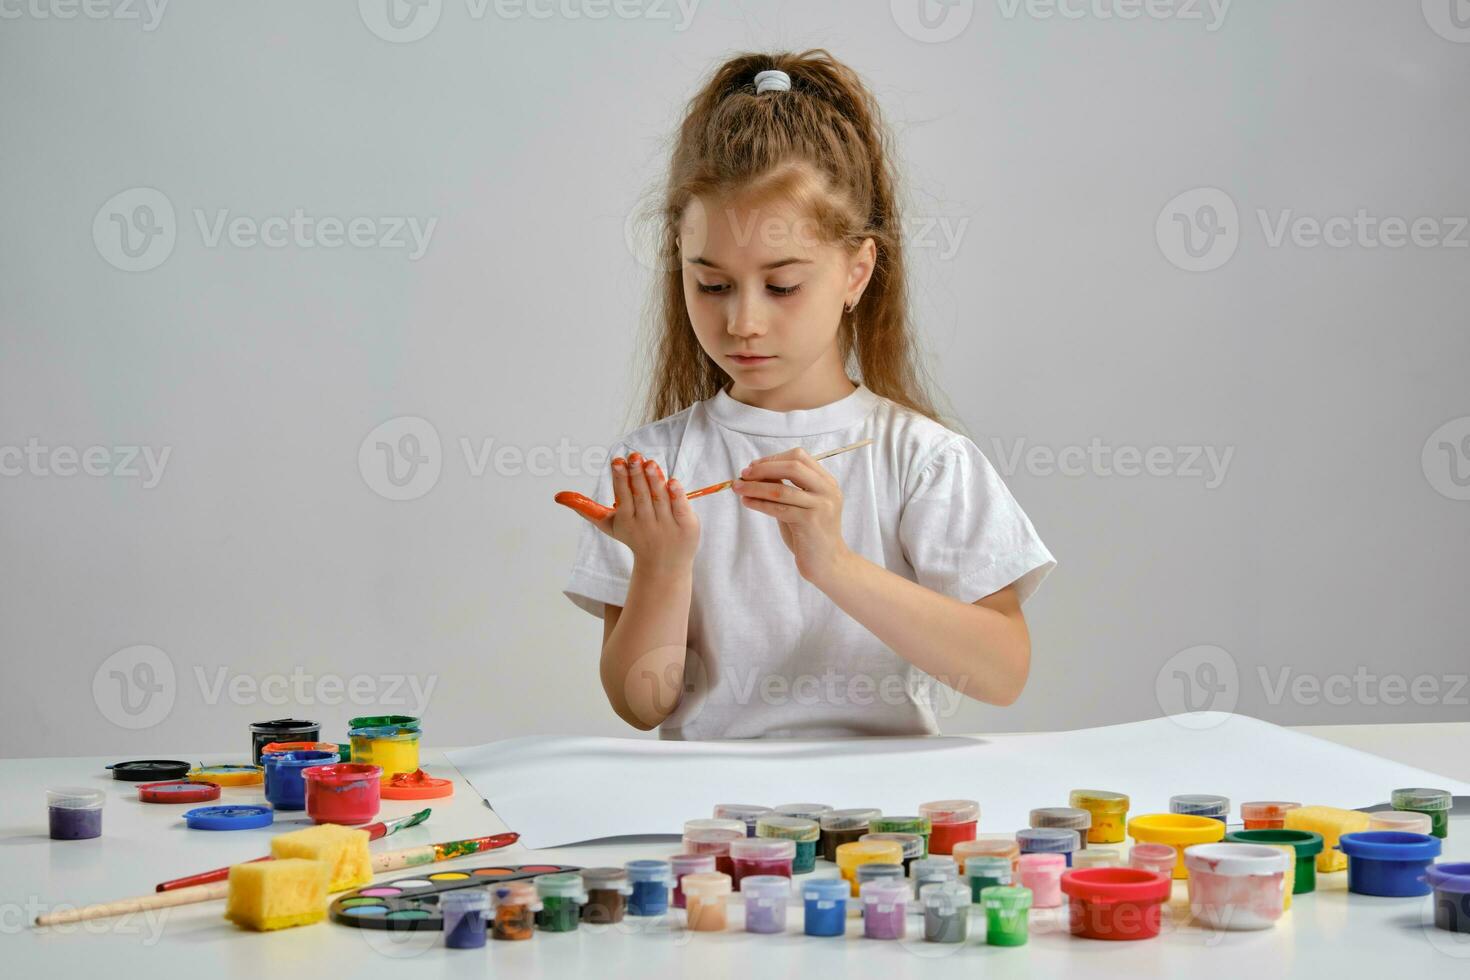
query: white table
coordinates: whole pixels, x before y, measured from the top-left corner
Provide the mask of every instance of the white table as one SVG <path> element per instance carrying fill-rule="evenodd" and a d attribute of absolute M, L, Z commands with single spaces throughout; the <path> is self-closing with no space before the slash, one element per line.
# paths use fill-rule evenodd
<path fill-rule="evenodd" d="M 187 830 L 178 816 L 187 806 L 140 804 L 132 784 L 111 781 L 102 767 L 113 759 L 0 760 L 0 931 L 5 975 L 26 978 L 92 976 L 214 977 L 385 976 L 401 971 L 459 976 L 546 974 L 730 977 L 810 974 L 888 976 L 915 969 L 937 976 L 1025 977 L 1086 968 L 1139 976 L 1250 979 L 1285 974 L 1394 977 L 1470 977 L 1470 938 L 1436 930 L 1429 921 L 1429 899 L 1381 899 L 1347 894 L 1345 874 L 1320 876 L 1317 893 L 1298 897 L 1274 930 L 1217 934 L 1188 924 L 1184 882 L 1177 883 L 1169 914 L 1179 923 L 1156 940 L 1115 944 L 1069 937 L 1059 910 L 1033 911 L 1031 943 L 1017 950 L 986 946 L 981 915 L 972 922 L 972 939 L 962 946 L 864 940 L 855 920 L 842 940 L 801 936 L 801 911 L 793 907 L 785 937 L 744 935 L 737 904 L 725 934 L 690 934 L 681 929 L 682 914 L 538 936 L 527 942 L 489 942 L 485 951 L 445 950 L 438 932 L 398 934 L 328 923 L 264 934 L 241 931 L 221 918 L 222 902 L 36 931 L 29 924 L 42 911 L 145 894 L 160 880 L 265 855 L 271 834 L 305 825 L 305 816 L 283 814 L 271 829 L 218 833 Z M 427 823 L 372 844 L 379 851 L 506 830 L 439 752 L 424 752 L 425 769 L 457 781 L 454 798 L 422 804 L 385 801 L 382 816 L 389 819 L 431 804 L 435 813 Z M 437 870 L 510 863 L 552 862 L 590 867 L 673 853 L 677 843 L 664 839 L 529 852 L 519 846 L 436 865 Z M 103 837 L 92 841 L 52 842 L 46 837 L 44 788 L 60 784 L 93 785 L 108 790 Z M 1418 766 L 1462 778 L 1470 725 L 1389 726 L 1383 742 Z M 1453 816 L 1443 859 L 1470 860 L 1470 817 Z M 256 788 L 225 789 L 222 802 L 261 800 Z M 1362 727 L 1340 740 L 1371 749 L 1374 728 Z M 819 861 L 817 876 L 835 875 L 835 868 Z M 923 934 L 917 916 L 911 917 L 910 936 Z"/>

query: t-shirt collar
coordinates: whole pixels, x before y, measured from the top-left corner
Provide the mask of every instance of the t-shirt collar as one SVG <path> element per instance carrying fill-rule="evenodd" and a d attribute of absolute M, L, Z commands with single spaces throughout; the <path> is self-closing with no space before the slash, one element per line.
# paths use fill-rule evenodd
<path fill-rule="evenodd" d="M 860 383 L 853 392 L 829 404 L 806 410 L 777 411 L 751 406 L 735 399 L 723 388 L 704 403 L 711 418 L 720 425 L 751 435 L 770 436 L 807 436 L 844 429 L 868 416 L 878 402 L 878 396 Z"/>

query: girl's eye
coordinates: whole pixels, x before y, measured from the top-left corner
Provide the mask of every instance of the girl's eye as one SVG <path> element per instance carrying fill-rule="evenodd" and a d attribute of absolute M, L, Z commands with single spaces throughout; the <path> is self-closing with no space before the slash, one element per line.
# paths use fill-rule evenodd
<path fill-rule="evenodd" d="M 767 287 L 774 295 L 782 297 L 791 296 L 800 290 L 801 284 L 785 287 L 771 285 Z M 724 292 L 728 287 L 723 284 L 711 284 L 697 283 L 698 291 L 704 294 L 719 294 Z"/>

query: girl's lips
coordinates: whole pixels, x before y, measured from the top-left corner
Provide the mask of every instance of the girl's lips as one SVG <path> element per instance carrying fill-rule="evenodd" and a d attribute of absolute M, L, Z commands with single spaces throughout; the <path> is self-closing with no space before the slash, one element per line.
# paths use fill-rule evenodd
<path fill-rule="evenodd" d="M 764 356 L 746 356 L 733 354 L 729 356 L 738 363 L 745 364 L 756 364 L 763 363 L 774 358 L 774 355 Z"/>

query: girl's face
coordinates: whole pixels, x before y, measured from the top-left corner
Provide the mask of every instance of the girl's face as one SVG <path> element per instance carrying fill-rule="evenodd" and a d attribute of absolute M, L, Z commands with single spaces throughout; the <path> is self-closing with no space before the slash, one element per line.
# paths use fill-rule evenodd
<path fill-rule="evenodd" d="M 818 407 L 852 392 L 836 341 L 845 304 L 856 302 L 871 275 L 877 250 L 870 238 L 855 253 L 821 241 L 816 224 L 784 203 L 751 208 L 722 203 L 706 207 L 697 201 L 684 210 L 679 238 L 686 306 L 698 340 L 708 355 L 733 379 L 730 396 L 749 404 L 780 411 Z"/>

